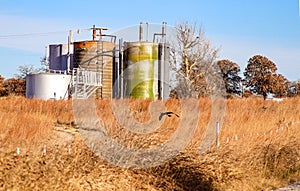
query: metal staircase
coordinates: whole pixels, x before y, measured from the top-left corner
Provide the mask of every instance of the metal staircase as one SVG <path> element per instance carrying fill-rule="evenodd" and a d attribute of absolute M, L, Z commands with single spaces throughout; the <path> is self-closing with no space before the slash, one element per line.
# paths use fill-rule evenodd
<path fill-rule="evenodd" d="M 102 86 L 102 77 L 101 72 L 90 71 L 82 68 L 74 68 L 72 71 L 72 78 L 73 94 L 73 98 L 76 99 L 86 99 L 92 96 L 97 89 Z"/>

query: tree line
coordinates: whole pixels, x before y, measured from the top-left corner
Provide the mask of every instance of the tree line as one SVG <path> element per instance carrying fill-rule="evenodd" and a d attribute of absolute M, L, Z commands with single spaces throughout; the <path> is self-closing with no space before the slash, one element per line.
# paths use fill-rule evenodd
<path fill-rule="evenodd" d="M 16 74 L 13 75 L 16 77 L 12 78 L 6 79 L 0 74 L 0 97 L 12 95 L 21 96 L 25 96 L 26 94 L 26 77 L 28 74 L 44 72 L 45 70 L 43 66 L 44 64 L 45 66 L 45 59 L 44 56 L 41 60 L 42 67 L 38 68 L 36 68 L 32 65 L 27 65 L 19 66 Z"/>
<path fill-rule="evenodd" d="M 12 78 L 6 79 L 2 76 L 0 74 L 0 97 L 3 96 L 15 95 L 20 96 L 25 96 L 26 90 L 26 83 L 25 79 L 19 78 Z"/>
<path fill-rule="evenodd" d="M 240 66 L 236 63 L 227 59 L 221 60 L 217 60 L 217 56 L 219 49 L 212 47 L 211 43 L 205 36 L 202 27 L 197 27 L 197 24 L 191 25 L 186 22 L 177 25 L 177 41 L 171 55 L 171 61 L 173 69 L 176 73 L 175 83 L 176 85 L 171 92 L 171 97 L 177 98 L 188 95 L 191 90 L 195 91 L 198 97 L 208 97 L 215 87 L 209 87 L 208 81 L 215 80 L 216 76 L 221 76 L 226 93 L 226 97 L 242 96 L 246 97 L 250 95 L 259 95 L 266 99 L 270 94 L 276 97 L 283 97 L 300 95 L 300 81 L 296 81 L 292 82 L 287 79 L 281 74 L 277 72 L 277 68 L 275 63 L 266 57 L 261 55 L 255 55 L 249 59 L 242 78 Z M 220 80 L 216 80 L 215 85 L 221 84 Z"/>
<path fill-rule="evenodd" d="M 300 81 L 291 82 L 281 74 L 277 72 L 277 68 L 275 63 L 270 60 L 266 57 L 261 55 L 255 55 L 249 59 L 243 74 L 244 74 L 244 78 L 240 76 L 240 67 L 235 63 L 229 60 L 220 60 L 216 62 L 220 70 L 220 72 L 225 83 L 226 92 L 228 96 L 238 96 L 261 95 L 265 100 L 270 93 L 275 97 L 290 97 L 300 95 Z"/>

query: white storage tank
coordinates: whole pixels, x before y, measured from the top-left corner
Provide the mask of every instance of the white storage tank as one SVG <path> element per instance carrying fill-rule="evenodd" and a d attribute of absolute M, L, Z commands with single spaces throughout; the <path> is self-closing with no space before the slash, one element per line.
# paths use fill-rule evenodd
<path fill-rule="evenodd" d="M 71 75 L 62 74 L 46 73 L 42 73 L 40 74 L 31 74 L 26 76 L 26 97 L 29 98 L 43 99 L 44 100 L 52 99 L 56 100 L 61 99 L 67 99 L 69 95 L 69 88 L 71 80 Z"/>

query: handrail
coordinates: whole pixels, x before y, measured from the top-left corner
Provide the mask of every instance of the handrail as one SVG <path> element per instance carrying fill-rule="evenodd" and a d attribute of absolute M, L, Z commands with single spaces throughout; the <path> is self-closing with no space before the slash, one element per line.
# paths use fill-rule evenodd
<path fill-rule="evenodd" d="M 60 74 L 68 74 L 67 70 L 59 70 L 49 69 L 45 72 L 49 73 Z"/>
<path fill-rule="evenodd" d="M 74 77 L 76 78 L 76 82 L 74 83 L 81 84 L 82 84 L 90 86 L 102 86 L 102 76 L 100 72 L 91 71 L 80 68 L 74 68 L 73 71 L 73 79 Z"/>

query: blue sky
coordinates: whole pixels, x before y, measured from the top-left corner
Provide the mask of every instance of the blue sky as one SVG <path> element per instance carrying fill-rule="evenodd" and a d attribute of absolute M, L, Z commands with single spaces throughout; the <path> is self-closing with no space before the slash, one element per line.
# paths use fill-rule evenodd
<path fill-rule="evenodd" d="M 278 72 L 283 74 L 290 80 L 300 79 L 300 27 L 299 0 L 188 0 L 184 1 L 168 0 L 163 1 L 155 0 L 142 1 L 138 0 L 124 1 L 96 1 L 92 0 L 80 1 L 47 0 L 43 1 L 23 0 L 0 0 L 0 74 L 6 78 L 13 77 L 19 65 L 30 64 L 40 67 L 40 57 L 44 56 L 45 48 L 48 44 L 67 43 L 68 30 L 85 29 L 92 27 L 92 25 L 108 27 L 113 31 L 137 24 L 142 21 L 146 21 L 150 23 L 159 23 L 166 21 L 170 26 L 182 21 L 196 22 L 202 25 L 206 35 L 215 47 L 220 47 L 219 59 L 229 59 L 240 65 L 242 72 L 251 56 L 258 54 L 264 55 L 274 62 L 278 68 Z M 74 40 L 86 39 L 88 31 L 82 30 L 81 35 L 74 35 Z"/>

